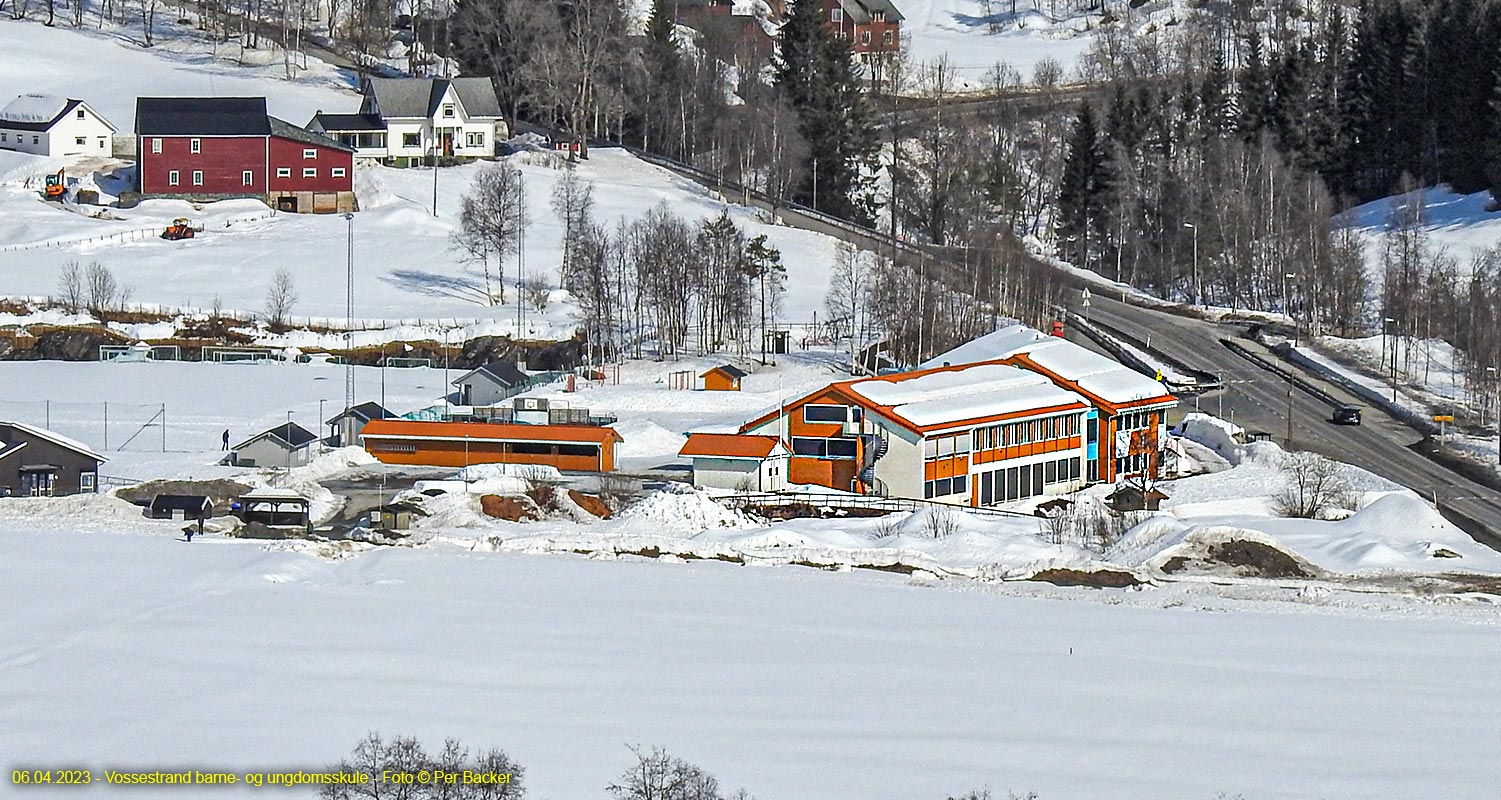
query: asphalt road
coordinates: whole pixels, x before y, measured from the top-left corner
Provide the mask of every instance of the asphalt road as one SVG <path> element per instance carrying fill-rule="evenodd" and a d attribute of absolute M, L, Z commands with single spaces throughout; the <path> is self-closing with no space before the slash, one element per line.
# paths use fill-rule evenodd
<path fill-rule="evenodd" d="M 1286 447 L 1291 417 L 1291 447 L 1314 452 L 1360 467 L 1418 491 L 1443 508 L 1451 508 L 1469 518 L 1467 529 L 1479 542 L 1501 550 L 1501 492 L 1472 481 L 1411 449 L 1424 436 L 1377 408 L 1367 407 L 1361 426 L 1337 426 L 1329 422 L 1330 407 L 1307 393 L 1292 389 L 1292 415 L 1288 415 L 1289 384 L 1221 345 L 1220 339 L 1238 338 L 1243 328 L 1213 323 L 1122 303 L 1095 293 L 1085 318 L 1143 341 L 1150 335 L 1150 348 L 1187 366 L 1219 374 L 1226 383 L 1223 390 L 1185 401 L 1184 409 L 1191 409 L 1196 401 L 1203 410 L 1239 424 L 1251 432 L 1264 431 Z M 1323 384 L 1316 376 L 1305 375 L 1341 401 L 1363 406 L 1364 402 L 1333 385 Z M 1255 342 L 1239 338 L 1240 343 L 1275 361 L 1275 357 Z"/>

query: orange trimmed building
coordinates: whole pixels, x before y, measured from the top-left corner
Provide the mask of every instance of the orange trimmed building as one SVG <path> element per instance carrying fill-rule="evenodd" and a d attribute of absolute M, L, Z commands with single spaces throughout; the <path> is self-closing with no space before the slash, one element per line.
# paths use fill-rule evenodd
<path fill-rule="evenodd" d="M 723 364 L 710 369 L 700 375 L 704 391 L 741 391 L 741 381 L 748 373 L 731 364 Z"/>
<path fill-rule="evenodd" d="M 1011 364 L 1047 377 L 1058 386 L 1078 393 L 1088 400 L 1093 410 L 1087 424 L 1089 447 L 1086 475 L 1090 482 L 1117 482 L 1125 478 L 1159 477 L 1161 452 L 1166 441 L 1166 415 L 1178 402 L 1161 383 L 1100 354 L 1058 336 L 1050 336 L 1023 325 L 1012 325 L 978 338 L 926 362 L 923 367 L 940 367 L 952 364 L 991 362 Z"/>
<path fill-rule="evenodd" d="M 1081 394 L 1058 386 L 1046 377 L 1007 364 L 987 363 L 945 367 L 837 382 L 745 423 L 740 433 L 783 438 L 790 446 L 789 476 L 793 484 L 814 484 L 847 491 L 927 499 L 960 505 L 987 506 L 1036 496 L 1068 493 L 1084 486 L 1087 449 L 1084 433 L 1090 404 Z"/>
<path fill-rule="evenodd" d="M 762 492 L 779 491 L 787 486 L 789 453 L 782 440 L 775 436 L 714 433 L 691 433 L 678 455 L 689 458 L 693 465 L 694 485 L 703 487 Z"/>
<path fill-rule="evenodd" d="M 538 425 L 505 423 L 417 421 L 401 419 L 370 420 L 361 432 L 364 448 L 382 463 L 462 468 L 473 464 L 498 463 L 551 466 L 563 471 L 608 472 L 616 469 L 616 446 L 624 440 L 613 428 L 577 425 Z"/>

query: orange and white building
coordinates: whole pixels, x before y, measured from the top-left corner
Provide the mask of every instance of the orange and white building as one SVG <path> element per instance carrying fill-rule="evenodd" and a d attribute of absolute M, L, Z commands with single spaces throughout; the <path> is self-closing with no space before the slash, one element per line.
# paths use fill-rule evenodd
<path fill-rule="evenodd" d="M 945 367 L 838 382 L 790 402 L 745 424 L 741 433 L 782 438 L 790 445 L 789 475 L 793 484 L 815 484 L 848 491 L 927 499 L 961 505 L 980 506 L 1074 491 L 1086 485 L 1084 424 L 1091 407 L 1085 397 L 1040 375 L 1009 364 L 984 363 Z"/>
<path fill-rule="evenodd" d="M 366 451 L 382 463 L 450 467 L 465 467 L 476 464 L 499 463 L 551 466 L 563 471 L 608 472 L 616 470 L 616 446 L 624 440 L 613 428 L 581 425 L 542 425 L 501 423 L 417 421 L 402 419 L 376 419 L 367 423 L 360 434 Z"/>
<path fill-rule="evenodd" d="M 691 433 L 678 455 L 691 459 L 693 467 L 693 482 L 695 486 L 742 491 L 771 492 L 784 490 L 788 483 L 789 452 L 780 437 L 765 435 L 745 435 L 718 433 Z"/>
<path fill-rule="evenodd" d="M 926 362 L 924 367 L 983 362 L 1007 363 L 1047 377 L 1057 385 L 1086 397 L 1092 409 L 1086 423 L 1086 438 L 1089 449 L 1085 473 L 1090 482 L 1114 482 L 1133 477 L 1159 478 L 1161 452 L 1166 441 L 1166 415 L 1178 402 L 1161 383 L 1096 352 L 1058 336 L 1051 336 L 1024 325 L 1012 325 L 978 338 Z"/>

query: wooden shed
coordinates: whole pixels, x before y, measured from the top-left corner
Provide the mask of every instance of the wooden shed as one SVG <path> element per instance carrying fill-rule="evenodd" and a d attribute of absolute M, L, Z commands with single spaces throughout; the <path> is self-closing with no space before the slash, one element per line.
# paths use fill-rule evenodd
<path fill-rule="evenodd" d="M 741 391 L 741 379 L 747 376 L 747 373 L 731 364 L 724 364 L 715 367 L 700 375 L 703 381 L 703 387 L 705 391 Z"/>

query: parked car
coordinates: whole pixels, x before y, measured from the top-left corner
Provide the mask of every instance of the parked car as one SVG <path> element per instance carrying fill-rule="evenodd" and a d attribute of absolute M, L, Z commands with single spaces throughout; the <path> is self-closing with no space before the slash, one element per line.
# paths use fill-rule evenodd
<path fill-rule="evenodd" d="M 1333 410 L 1331 417 L 1331 422 L 1338 425 L 1360 425 L 1362 411 L 1360 407 L 1351 405 L 1340 405 Z"/>

